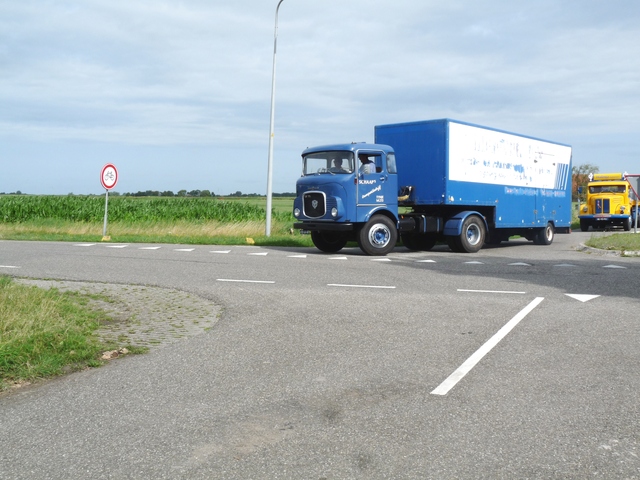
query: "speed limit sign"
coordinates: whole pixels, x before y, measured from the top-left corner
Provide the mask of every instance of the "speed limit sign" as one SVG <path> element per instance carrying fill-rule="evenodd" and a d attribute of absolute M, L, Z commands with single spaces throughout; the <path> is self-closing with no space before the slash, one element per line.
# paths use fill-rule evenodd
<path fill-rule="evenodd" d="M 107 164 L 102 168 L 101 175 L 101 183 L 103 187 L 107 190 L 113 189 L 117 183 L 118 177 L 118 173 L 116 167 L 112 164 Z"/>

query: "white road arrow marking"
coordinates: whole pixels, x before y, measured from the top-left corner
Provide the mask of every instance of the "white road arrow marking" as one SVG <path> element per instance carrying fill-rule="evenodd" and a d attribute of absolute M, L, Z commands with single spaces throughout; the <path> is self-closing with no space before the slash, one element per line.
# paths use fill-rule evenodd
<path fill-rule="evenodd" d="M 607 265 L 602 267 L 604 268 L 621 269 L 626 269 L 627 267 L 616 265 Z"/>
<path fill-rule="evenodd" d="M 429 260 L 419 260 L 415 262 L 417 263 L 437 263 L 435 262 L 437 261 L 433 260 L 427 259 Z"/>
<path fill-rule="evenodd" d="M 157 246 L 155 247 L 144 247 L 138 248 L 141 250 L 157 250 L 161 248 L 162 247 Z"/>
<path fill-rule="evenodd" d="M 247 255 L 256 256 L 267 256 L 268 254 L 268 252 L 260 252 L 258 253 L 250 253 Z"/>
<path fill-rule="evenodd" d="M 564 294 L 567 296 L 575 299 L 580 301 L 584 303 L 591 300 L 599 297 L 601 295 L 595 295 L 575 294 Z"/>
<path fill-rule="evenodd" d="M 183 252 L 191 252 L 195 250 L 195 248 L 184 248 L 182 249 L 174 249 L 174 251 Z"/>
<path fill-rule="evenodd" d="M 222 250 L 220 251 L 210 251 L 210 253 L 222 254 L 226 254 L 230 253 L 231 250 Z"/>
<path fill-rule="evenodd" d="M 513 263 L 507 264 L 510 266 L 531 266 L 530 264 L 522 262 L 516 262 L 518 263 Z"/>
<path fill-rule="evenodd" d="M 347 260 L 347 257 L 330 257 L 327 259 L 332 260 Z"/>

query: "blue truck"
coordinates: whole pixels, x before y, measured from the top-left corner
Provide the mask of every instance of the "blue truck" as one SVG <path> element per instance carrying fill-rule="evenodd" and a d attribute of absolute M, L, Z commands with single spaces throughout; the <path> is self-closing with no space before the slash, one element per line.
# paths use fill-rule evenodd
<path fill-rule="evenodd" d="M 476 253 L 486 244 L 497 244 L 516 234 L 540 245 L 551 245 L 555 233 L 571 233 L 571 146 L 448 119 L 433 120 L 375 126 L 375 144 L 361 143 L 339 144 L 307 148 L 302 154 L 303 175 L 297 180 L 293 213 L 296 219 L 293 227 L 310 233 L 314 245 L 323 252 L 337 253 L 350 241 L 356 241 L 364 253 L 370 255 L 387 255 L 400 239 L 409 250 L 430 250 L 437 242 L 446 242 L 454 252 Z"/>

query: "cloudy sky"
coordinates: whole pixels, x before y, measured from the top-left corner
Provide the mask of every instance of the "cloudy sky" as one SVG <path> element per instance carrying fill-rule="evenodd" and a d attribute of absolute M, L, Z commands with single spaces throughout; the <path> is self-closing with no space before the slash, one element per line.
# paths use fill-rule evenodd
<path fill-rule="evenodd" d="M 279 13 L 273 191 L 292 192 L 300 172 L 300 152 L 309 145 L 373 140 L 373 125 L 447 117 L 572 145 L 574 165 L 592 163 L 604 171 L 640 172 L 640 3 L 636 0 L 482 0 L 283 0 Z M 34 194 L 101 193 L 100 172 L 105 163 L 114 163 L 120 172 L 116 191 L 207 189 L 222 195 L 235 192 L 266 194 L 274 20 L 277 0 L 19 0 L 0 0 L 0 192 L 20 191 Z"/>

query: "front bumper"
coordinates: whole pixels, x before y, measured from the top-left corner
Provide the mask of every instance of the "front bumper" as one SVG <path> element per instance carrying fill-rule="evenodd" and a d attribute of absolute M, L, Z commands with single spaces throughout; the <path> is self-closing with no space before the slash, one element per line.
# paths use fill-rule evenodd
<path fill-rule="evenodd" d="M 293 227 L 296 229 L 311 231 L 320 231 L 343 232 L 349 232 L 355 230 L 355 224 L 350 222 L 346 223 L 326 222 L 313 222 L 304 222 L 294 223 Z"/>

